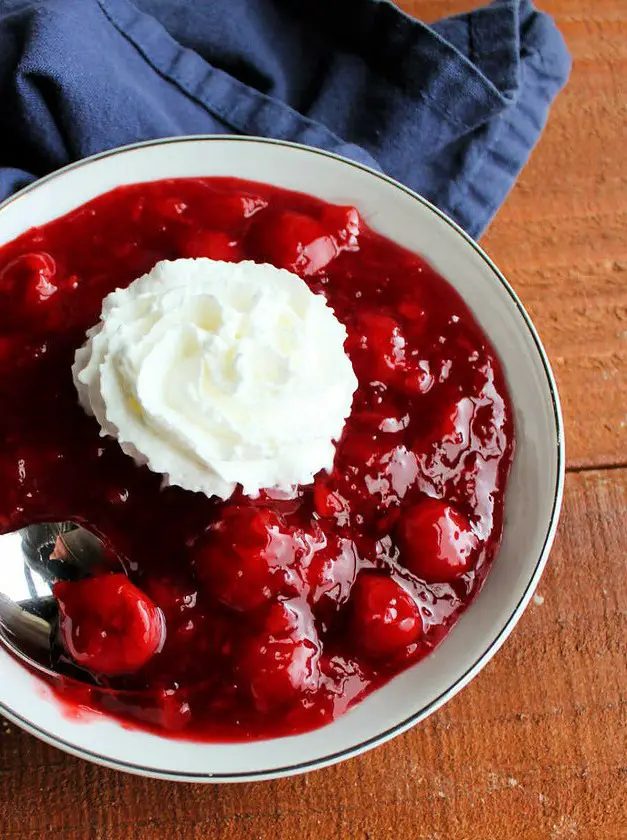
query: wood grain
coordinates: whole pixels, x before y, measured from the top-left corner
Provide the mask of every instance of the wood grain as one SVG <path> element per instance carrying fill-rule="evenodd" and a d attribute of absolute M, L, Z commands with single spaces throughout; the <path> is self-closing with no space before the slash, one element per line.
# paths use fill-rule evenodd
<path fill-rule="evenodd" d="M 188 840 L 354 840 L 620 840 L 627 837 L 627 485 L 626 452 L 627 221 L 625 145 L 627 138 L 627 3 L 623 0 L 547 0 L 539 5 L 553 14 L 568 42 L 575 61 L 571 82 L 556 104 L 547 129 L 526 170 L 482 242 L 513 283 L 534 318 L 554 364 L 566 413 L 569 464 L 564 511 L 558 538 L 538 594 L 506 646 L 470 686 L 424 724 L 376 751 L 329 769 L 293 779 L 240 786 L 203 787 L 170 784 L 125 776 L 67 756 L 6 725 L 0 728 L 0 839 L 35 840 L 52 835 L 73 840 Z M 481 4 L 468 0 L 404 0 L 403 8 L 427 21 Z"/>

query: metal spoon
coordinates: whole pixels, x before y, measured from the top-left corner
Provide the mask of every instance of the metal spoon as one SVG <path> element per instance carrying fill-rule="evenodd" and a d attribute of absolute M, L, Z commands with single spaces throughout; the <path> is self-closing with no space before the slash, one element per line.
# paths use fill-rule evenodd
<path fill-rule="evenodd" d="M 93 684 L 97 682 L 89 673 L 75 664 L 67 657 L 59 639 L 59 618 L 57 602 L 52 593 L 53 584 L 60 580 L 76 580 L 85 577 L 102 568 L 105 562 L 104 546 L 98 537 L 81 525 L 67 521 L 35 524 L 0 536 L 0 641 L 17 657 L 36 670 L 54 676 L 62 675 Z M 121 565 L 117 571 L 125 571 Z M 110 565 L 108 556 L 105 561 Z"/>

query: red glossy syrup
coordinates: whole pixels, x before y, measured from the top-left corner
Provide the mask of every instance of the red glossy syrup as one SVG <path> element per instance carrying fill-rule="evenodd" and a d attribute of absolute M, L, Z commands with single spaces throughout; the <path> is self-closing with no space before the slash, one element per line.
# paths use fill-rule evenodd
<path fill-rule="evenodd" d="M 43 227 L 31 230 L 0 250 L 0 527 L 10 531 L 33 521 L 71 519 L 91 525 L 126 562 L 134 586 L 121 595 L 111 581 L 58 590 L 68 650 L 91 672 L 101 688 L 84 688 L 68 680 L 56 688 L 65 701 L 107 710 L 129 723 L 191 739 L 235 740 L 302 732 L 330 721 L 367 693 L 430 652 L 480 589 L 501 539 L 505 485 L 513 453 L 512 415 L 503 375 L 494 351 L 457 293 L 421 259 L 368 229 L 356 211 L 269 186 L 230 179 L 168 180 L 120 188 Z M 301 273 L 314 291 L 325 295 L 350 334 L 346 346 L 360 383 L 330 476 L 322 473 L 291 502 L 237 497 L 224 504 L 176 488 L 160 489 L 161 478 L 137 466 L 79 408 L 70 369 L 86 330 L 98 321 L 103 296 L 149 270 L 157 260 L 184 256 L 269 261 Z M 160 613 L 165 617 L 166 635 L 162 648 L 151 620 Z M 112 635 L 102 648 L 98 636 L 101 621 Z"/>

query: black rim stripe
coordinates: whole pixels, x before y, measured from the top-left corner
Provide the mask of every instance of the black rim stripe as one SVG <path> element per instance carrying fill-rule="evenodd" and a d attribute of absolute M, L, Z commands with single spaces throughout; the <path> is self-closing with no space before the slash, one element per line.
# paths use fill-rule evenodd
<path fill-rule="evenodd" d="M 488 266 L 510 296 L 529 331 L 540 357 L 552 403 L 556 437 L 556 478 L 552 508 L 542 549 L 531 577 L 519 601 L 503 627 L 489 646 L 461 676 L 435 699 L 400 723 L 381 733 L 354 746 L 313 760 L 271 769 L 236 773 L 199 773 L 184 771 L 169 771 L 106 757 L 70 743 L 30 722 L 0 702 L 0 711 L 26 731 L 71 754 L 110 768 L 167 780 L 219 782 L 244 782 L 296 774 L 324 767 L 355 756 L 387 741 L 419 723 L 462 689 L 495 654 L 513 629 L 538 582 L 546 562 L 555 534 L 562 498 L 565 468 L 562 418 L 556 386 L 545 350 L 529 316 L 514 290 L 501 272 L 479 245 L 458 225 L 434 205 L 414 191 L 391 178 L 371 168 L 335 154 L 301 144 L 267 138 L 220 135 L 195 135 L 160 139 L 136 143 L 103 152 L 70 164 L 28 185 L 0 204 L 0 212 L 34 189 L 71 171 L 98 160 L 144 147 L 159 145 L 204 141 L 225 141 L 283 146 L 338 161 L 365 172 L 397 188 L 421 203 L 465 239 Z"/>

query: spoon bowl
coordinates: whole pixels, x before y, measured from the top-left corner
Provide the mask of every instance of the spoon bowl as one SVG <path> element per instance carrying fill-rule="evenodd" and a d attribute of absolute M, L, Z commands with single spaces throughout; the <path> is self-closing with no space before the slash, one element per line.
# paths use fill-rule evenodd
<path fill-rule="evenodd" d="M 68 676 L 93 685 L 94 680 L 88 672 L 78 667 L 67 658 L 59 637 L 59 609 L 53 592 L 54 584 L 59 581 L 75 581 L 89 576 L 110 562 L 100 539 L 84 526 L 70 521 L 31 524 L 18 530 L 0 535 L 0 642 L 31 668 L 50 676 Z"/>

